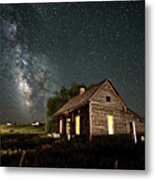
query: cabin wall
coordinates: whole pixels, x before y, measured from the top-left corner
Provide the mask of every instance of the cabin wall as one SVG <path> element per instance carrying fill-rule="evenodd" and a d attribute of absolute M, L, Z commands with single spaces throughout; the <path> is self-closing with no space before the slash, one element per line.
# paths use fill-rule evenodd
<path fill-rule="evenodd" d="M 105 84 L 94 96 L 91 100 L 90 103 L 91 109 L 90 107 L 91 126 L 91 130 L 92 136 L 103 135 L 109 134 L 108 133 L 108 123 L 107 116 L 109 115 L 113 116 L 114 128 L 114 134 L 126 134 L 130 133 L 130 122 L 135 121 L 136 123 L 136 129 L 137 133 L 145 132 L 144 131 L 144 124 L 137 119 L 138 118 L 134 116 L 125 112 L 124 109 L 123 103 L 119 98 L 113 91 L 108 84 Z M 107 101 L 106 96 L 110 97 L 110 101 Z"/>
<path fill-rule="evenodd" d="M 76 124 L 75 122 L 76 116 L 80 116 L 80 136 L 88 136 L 89 134 L 89 105 L 84 105 L 86 106 L 82 106 L 80 109 L 74 110 L 74 111 L 70 113 L 69 117 L 72 117 L 71 124 L 71 133 L 72 135 L 76 135 L 75 131 L 76 127 L 75 128 Z"/>
<path fill-rule="evenodd" d="M 143 134 L 145 131 L 145 125 L 143 121 L 132 114 L 133 113 L 129 114 L 127 112 L 126 117 L 128 124 L 128 131 L 130 129 L 129 124 L 130 122 L 134 121 L 136 126 L 136 130 L 137 134 Z"/>
<path fill-rule="evenodd" d="M 84 136 L 89 136 L 89 105 L 87 105 L 83 107 L 80 109 L 80 121 L 81 125 L 80 123 L 81 127 L 80 125 L 81 131 L 81 135 Z"/>
<path fill-rule="evenodd" d="M 60 134 L 65 135 L 66 133 L 66 117 L 64 116 L 61 116 L 57 117 L 57 127 L 56 132 L 59 133 L 60 133 L 60 122 L 62 119 L 62 133 Z"/>
<path fill-rule="evenodd" d="M 115 135 L 116 134 L 127 134 L 131 133 L 131 129 L 130 125 L 134 120 L 136 127 L 136 133 L 144 133 L 144 123 L 133 113 L 128 111 L 127 108 L 121 98 L 118 96 L 109 83 L 106 83 L 97 90 L 90 100 L 89 104 L 88 104 L 70 112 L 66 113 L 58 119 L 63 119 L 63 135 L 66 135 L 66 119 L 70 117 L 70 125 L 71 129 L 70 130 L 70 134 L 74 136 L 75 134 L 75 119 L 78 114 L 80 117 L 80 136 L 89 136 L 89 140 L 91 140 L 93 135 L 94 136 L 106 135 L 110 134 L 110 132 L 108 126 L 108 116 L 112 117 L 113 121 L 113 129 L 112 133 Z"/>
<path fill-rule="evenodd" d="M 107 117 L 108 115 L 112 115 L 113 116 L 114 128 L 114 134 L 129 134 L 130 132 L 130 122 L 134 121 L 136 125 L 136 132 L 140 134 L 140 133 L 144 133 L 144 123 L 139 120 L 138 118 L 134 117 L 131 116 L 133 115 L 129 115 L 122 110 L 120 110 L 113 108 L 114 109 L 105 106 L 101 104 L 93 103 L 91 103 L 91 108 L 92 126 L 92 135 L 104 135 L 108 134 L 108 122 Z"/>
<path fill-rule="evenodd" d="M 57 123 L 58 124 L 57 128 L 57 132 L 59 132 L 60 124 L 60 120 L 62 120 L 63 121 L 62 126 L 62 135 L 66 135 L 66 119 L 69 118 L 70 118 L 70 135 L 74 135 L 76 134 L 75 131 L 75 120 L 76 116 L 80 116 L 80 136 L 89 136 L 89 105 L 85 105 L 87 106 L 84 106 L 79 109 L 73 111 L 69 113 L 65 116 L 65 115 L 59 117 Z"/>
<path fill-rule="evenodd" d="M 113 116 L 114 128 L 114 134 L 123 134 L 127 133 L 127 123 L 125 117 L 125 115 L 122 110 L 114 109 L 105 106 L 101 104 L 93 103 L 91 103 L 92 109 L 92 135 L 104 135 L 108 134 L 108 122 L 107 117 L 108 115 L 112 115 Z"/>
<path fill-rule="evenodd" d="M 145 126 L 144 122 L 140 122 L 139 119 L 137 122 L 136 120 L 136 125 L 137 133 L 142 134 L 144 134 L 145 130 Z"/>
<path fill-rule="evenodd" d="M 122 110 L 122 103 L 123 103 L 119 98 L 114 92 L 108 83 L 105 84 L 97 90 L 97 92 L 95 93 L 91 99 L 91 102 L 97 102 L 98 104 L 100 103 L 104 105 L 106 107 L 110 109 Z M 107 101 L 106 97 L 110 97 L 110 102 Z"/>

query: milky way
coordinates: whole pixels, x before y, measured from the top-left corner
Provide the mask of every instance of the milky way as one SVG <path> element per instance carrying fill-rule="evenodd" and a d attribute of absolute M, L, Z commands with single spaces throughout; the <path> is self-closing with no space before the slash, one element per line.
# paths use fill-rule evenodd
<path fill-rule="evenodd" d="M 145 105 L 145 80 L 144 71 L 145 67 L 144 54 L 144 1 L 139 1 L 131 2 L 107 2 L 85 3 L 61 3 L 39 4 L 28 4 L 0 5 L 0 20 L 1 24 L 0 29 L 0 50 L 1 54 L 0 59 L 0 122 L 12 121 L 19 123 L 28 123 L 38 120 L 43 122 L 46 111 L 45 106 L 47 98 L 52 95 L 63 86 L 67 87 L 74 81 L 85 84 L 98 83 L 106 78 L 110 78 L 129 107 L 143 116 L 145 115 L 144 109 Z"/>

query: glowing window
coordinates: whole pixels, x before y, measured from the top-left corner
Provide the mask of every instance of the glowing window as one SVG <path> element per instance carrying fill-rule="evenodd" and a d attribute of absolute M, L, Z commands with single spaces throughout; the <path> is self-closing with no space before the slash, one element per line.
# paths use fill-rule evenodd
<path fill-rule="evenodd" d="M 59 122 L 59 133 L 62 134 L 63 122 L 62 118 Z"/>
<path fill-rule="evenodd" d="M 75 131 L 76 135 L 80 135 L 80 116 L 76 116 L 75 119 Z"/>
<path fill-rule="evenodd" d="M 114 133 L 114 127 L 113 116 L 112 115 L 108 115 L 107 117 L 108 125 L 108 133 L 109 135 L 113 135 Z"/>

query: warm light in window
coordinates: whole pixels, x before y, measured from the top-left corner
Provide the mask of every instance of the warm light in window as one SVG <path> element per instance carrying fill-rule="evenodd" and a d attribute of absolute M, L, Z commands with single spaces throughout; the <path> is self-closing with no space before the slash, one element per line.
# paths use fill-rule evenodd
<path fill-rule="evenodd" d="M 113 116 L 112 115 L 108 115 L 107 117 L 108 123 L 108 133 L 109 135 L 113 135 L 114 133 L 114 127 Z"/>
<path fill-rule="evenodd" d="M 76 116 L 75 121 L 75 125 L 76 135 L 80 135 L 80 116 Z"/>
<path fill-rule="evenodd" d="M 62 130 L 63 126 L 62 128 L 63 122 L 62 118 L 59 123 L 59 133 L 62 134 Z"/>

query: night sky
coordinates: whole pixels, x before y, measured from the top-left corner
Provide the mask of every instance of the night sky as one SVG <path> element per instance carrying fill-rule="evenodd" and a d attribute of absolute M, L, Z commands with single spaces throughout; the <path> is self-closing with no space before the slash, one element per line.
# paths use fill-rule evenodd
<path fill-rule="evenodd" d="M 121 2 L 112 2 L 64 3 L 28 4 L 0 5 L 0 123 L 4 122 L 29 123 L 33 121 L 40 121 L 44 122 L 45 116 L 45 111 L 46 99 L 54 94 L 55 91 L 60 89 L 62 86 L 69 87 L 73 81 L 86 84 L 98 83 L 106 78 L 110 79 L 128 106 L 130 108 L 143 117 L 145 116 L 145 53 L 144 10 L 145 6 L 144 1 L 125 1 Z"/>

